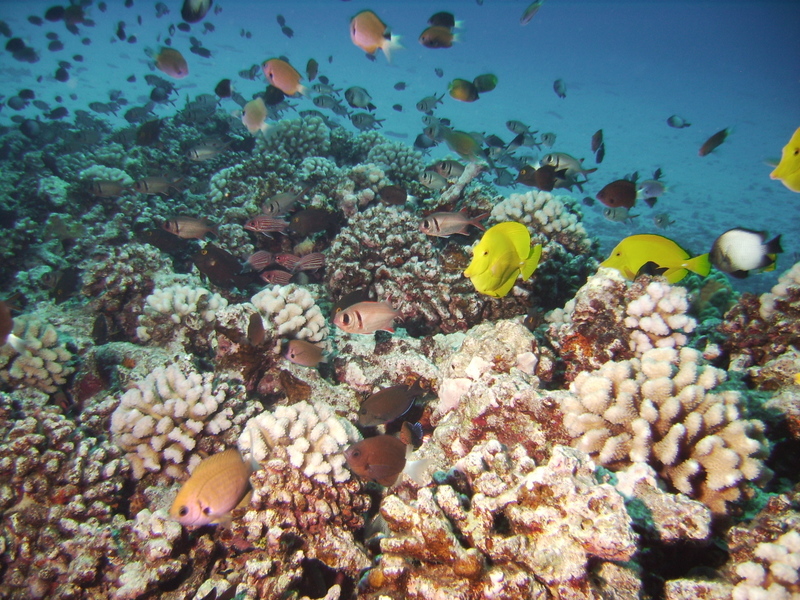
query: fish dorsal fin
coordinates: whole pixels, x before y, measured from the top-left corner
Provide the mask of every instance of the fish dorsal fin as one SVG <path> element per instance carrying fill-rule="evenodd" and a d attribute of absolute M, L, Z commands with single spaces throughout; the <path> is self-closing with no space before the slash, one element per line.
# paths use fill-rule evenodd
<path fill-rule="evenodd" d="M 527 257 L 530 253 L 530 244 L 531 238 L 526 226 L 515 221 L 510 221 L 498 224 L 492 229 L 498 234 L 504 236 L 509 240 L 517 252 L 518 258 Z"/>

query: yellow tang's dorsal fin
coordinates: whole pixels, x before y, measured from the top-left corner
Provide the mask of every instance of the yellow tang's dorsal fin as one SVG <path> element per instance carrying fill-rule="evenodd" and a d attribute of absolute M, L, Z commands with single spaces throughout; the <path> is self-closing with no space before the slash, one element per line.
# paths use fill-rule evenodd
<path fill-rule="evenodd" d="M 530 255 L 530 245 L 531 237 L 525 225 L 514 221 L 510 221 L 501 223 L 493 227 L 495 233 L 506 237 L 512 244 L 521 260 Z"/>

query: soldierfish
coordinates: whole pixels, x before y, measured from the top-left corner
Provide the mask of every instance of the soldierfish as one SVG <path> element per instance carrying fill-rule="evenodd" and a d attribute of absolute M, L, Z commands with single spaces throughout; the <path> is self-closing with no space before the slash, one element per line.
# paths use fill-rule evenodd
<path fill-rule="evenodd" d="M 383 301 L 379 302 L 366 301 L 354 304 L 336 314 L 333 320 L 334 324 L 347 333 L 370 334 L 380 330 L 394 333 L 393 323 L 395 319 L 400 317 L 401 313 L 397 311 L 387 302 Z"/>
<path fill-rule="evenodd" d="M 215 227 L 209 224 L 205 219 L 201 219 L 185 216 L 179 216 L 164 222 L 163 229 L 183 239 L 203 239 L 209 232 L 216 233 Z"/>
<path fill-rule="evenodd" d="M 237 449 L 231 448 L 202 460 L 194 470 L 190 478 L 183 484 L 170 509 L 170 515 L 184 526 L 196 527 L 212 523 L 218 523 L 225 520 L 233 509 L 247 498 L 250 485 L 248 480 L 254 468 L 245 462 Z"/>
<path fill-rule="evenodd" d="M 488 217 L 490 213 L 486 212 L 471 218 L 466 215 L 466 208 L 459 212 L 440 212 L 434 213 L 424 218 L 420 226 L 419 230 L 429 236 L 444 237 L 448 237 L 454 234 L 469 235 L 467 226 L 472 225 L 481 230 L 485 230 L 485 227 L 479 222 L 484 218 Z"/>

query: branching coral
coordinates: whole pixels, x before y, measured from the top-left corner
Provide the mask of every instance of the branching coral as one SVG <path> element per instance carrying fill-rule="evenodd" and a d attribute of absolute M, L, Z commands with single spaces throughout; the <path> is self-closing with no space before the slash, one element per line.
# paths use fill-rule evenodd
<path fill-rule="evenodd" d="M 628 561 L 636 551 L 636 538 L 621 495 L 611 485 L 596 482 L 593 462 L 582 452 L 558 445 L 547 465 L 537 467 L 520 446 L 508 452 L 495 440 L 475 447 L 438 486 L 420 490 L 415 500 L 404 500 L 396 495 L 386 497 L 380 509 L 390 531 L 381 541 L 381 554 L 377 564 L 361 581 L 366 598 L 426 599 L 449 598 L 462 600 L 552 597 L 575 599 L 602 594 L 603 583 L 593 580 L 589 566 L 590 556 L 596 570 L 605 561 Z"/>
<path fill-rule="evenodd" d="M 108 524 L 121 499 L 129 466 L 117 447 L 76 424 L 48 401 L 47 396 L 29 390 L 0 395 L 0 538 L 4 551 L 2 557 L 5 567 L 0 589 L 0 596 L 11 598 L 82 598 L 82 595 L 71 595 L 54 591 L 77 579 L 85 547 L 70 544 L 80 526 L 96 530 L 99 524 Z M 90 584 L 98 573 L 95 567 L 90 577 L 80 583 Z"/>
<path fill-rule="evenodd" d="M 251 302 L 262 316 L 262 323 L 265 330 L 278 338 L 302 339 L 311 342 L 322 342 L 327 338 L 328 334 L 327 322 L 309 289 L 295 284 L 289 284 L 284 286 L 277 285 L 266 288 L 251 298 Z"/>
<path fill-rule="evenodd" d="M 58 388 L 66 383 L 67 378 L 75 370 L 71 364 L 72 354 L 66 347 L 53 326 L 41 320 L 34 315 L 22 315 L 14 319 L 13 334 L 19 338 L 20 342 L 14 345 L 8 344 L 0 347 L 0 379 L 10 388 L 31 387 L 53 394 Z"/>
<path fill-rule="evenodd" d="M 640 359 L 607 363 L 596 371 L 579 373 L 569 388 L 574 395 L 563 400 L 564 425 L 574 439 L 573 445 L 591 454 L 600 464 L 616 467 L 639 461 L 650 462 L 675 489 L 704 503 L 719 515 L 727 512 L 726 503 L 740 498 L 748 482 L 762 481 L 770 475 L 761 460 L 767 455 L 763 422 L 741 418 L 742 400 L 736 391 L 713 392 L 714 388 L 726 380 L 726 372 L 703 364 L 701 354 L 693 349 L 658 348 L 645 352 Z"/>
<path fill-rule="evenodd" d="M 366 162 L 379 164 L 385 170 L 393 183 L 402 185 L 417 180 L 419 173 L 423 170 L 424 166 L 421 159 L 422 154 L 406 144 L 388 140 L 381 136 L 369 150 L 366 157 Z"/>
<path fill-rule="evenodd" d="M 311 156 L 329 156 L 331 148 L 330 130 L 321 118 L 316 116 L 280 121 L 268 131 L 264 138 L 257 138 L 257 147 L 263 152 L 274 153 L 294 161 L 298 161 Z"/>
<path fill-rule="evenodd" d="M 563 359 L 567 381 L 571 381 L 577 372 L 597 368 L 606 361 L 631 358 L 653 347 L 679 347 L 687 342 L 687 334 L 694 330 L 696 323 L 687 313 L 689 307 L 685 290 L 677 286 L 672 286 L 661 280 L 641 276 L 632 283 L 626 282 L 617 270 L 601 268 L 596 274 L 590 277 L 564 309 L 556 309 L 548 315 L 548 338 Z"/>
<path fill-rule="evenodd" d="M 495 310 L 499 313 L 490 315 L 497 318 L 507 312 L 508 316 L 523 312 L 522 302 L 513 295 L 494 304 L 476 293 L 471 282 L 461 274 L 468 262 L 466 251 L 449 247 L 444 252 L 437 250 L 429 238 L 418 231 L 417 217 L 395 207 L 376 205 L 354 216 L 332 242 L 326 273 L 328 284 L 335 298 L 357 289 L 373 287 L 379 299 L 391 299 L 394 307 L 402 313 L 406 329 L 414 334 L 426 334 L 440 331 L 449 332 L 466 329 Z"/>
<path fill-rule="evenodd" d="M 133 468 L 133 476 L 139 480 L 147 472 L 165 472 L 169 477 L 178 478 L 198 464 L 204 454 L 209 454 L 231 444 L 238 432 L 238 428 L 254 410 L 254 405 L 243 400 L 244 391 L 240 385 L 215 378 L 213 373 L 202 374 L 189 368 L 181 369 L 177 364 L 155 370 L 123 394 L 119 405 L 111 417 L 111 433 L 116 444 L 126 452 Z"/>
<path fill-rule="evenodd" d="M 228 303 L 225 298 L 202 287 L 189 285 L 173 284 L 160 288 L 156 288 L 145 300 L 143 313 L 139 318 L 139 325 L 136 331 L 138 339 L 143 342 L 150 342 L 160 345 L 168 345 L 176 343 L 180 346 L 187 345 L 202 347 L 208 344 L 218 312 L 225 309 Z"/>
<path fill-rule="evenodd" d="M 369 507 L 369 498 L 362 490 L 362 483 L 346 468 L 343 450 L 361 437 L 353 425 L 335 414 L 330 407 L 322 403 L 300 402 L 290 406 L 277 406 L 273 412 L 264 412 L 249 421 L 239 440 L 239 445 L 246 457 L 254 457 L 262 467 L 252 475 L 253 497 L 243 517 L 234 524 L 234 533 L 260 548 L 270 550 L 271 555 L 289 564 L 296 562 L 294 554 L 320 560 L 331 568 L 342 571 L 352 578 L 370 563 L 366 554 L 354 540 L 353 533 L 364 525 L 362 513 Z M 269 581 L 260 581 L 256 573 L 247 572 L 244 583 L 255 587 L 264 596 L 265 586 L 275 585 L 281 574 Z"/>

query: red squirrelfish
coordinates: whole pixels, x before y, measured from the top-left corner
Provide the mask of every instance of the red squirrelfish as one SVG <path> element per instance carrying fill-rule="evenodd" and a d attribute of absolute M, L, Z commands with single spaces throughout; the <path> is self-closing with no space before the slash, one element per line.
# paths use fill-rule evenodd
<path fill-rule="evenodd" d="M 483 219 L 487 217 L 489 213 L 483 213 L 471 219 L 466 215 L 466 208 L 459 212 L 440 212 L 434 213 L 424 218 L 420 226 L 420 231 L 430 236 L 443 237 L 448 237 L 454 234 L 468 235 L 468 226 L 472 225 L 481 230 L 485 230 L 485 227 L 479 222 Z"/>
<path fill-rule="evenodd" d="M 278 270 L 271 270 L 269 271 L 264 271 L 259 274 L 260 278 L 265 282 L 271 284 L 286 285 L 291 281 L 292 274 L 286 271 Z"/>
<path fill-rule="evenodd" d="M 246 222 L 243 229 L 260 233 L 283 232 L 288 227 L 289 223 L 280 219 L 272 218 L 264 215 L 260 215 Z"/>
<path fill-rule="evenodd" d="M 314 253 L 310 253 L 299 258 L 293 267 L 291 268 L 292 272 L 303 271 L 315 271 L 325 266 L 325 255 L 321 253 L 315 252 Z"/>
<path fill-rule="evenodd" d="M 378 302 L 367 301 L 354 304 L 336 314 L 333 320 L 334 324 L 347 333 L 370 334 L 380 330 L 394 333 L 393 323 L 395 319 L 400 317 L 401 313 L 393 308 L 389 303 L 384 301 Z"/>
<path fill-rule="evenodd" d="M 292 254 L 287 253 L 275 254 L 274 260 L 277 264 L 287 269 L 292 270 L 301 258 Z"/>
<path fill-rule="evenodd" d="M 262 250 L 261 250 L 248 257 L 247 262 L 255 271 L 261 271 L 274 262 L 272 253 Z"/>

